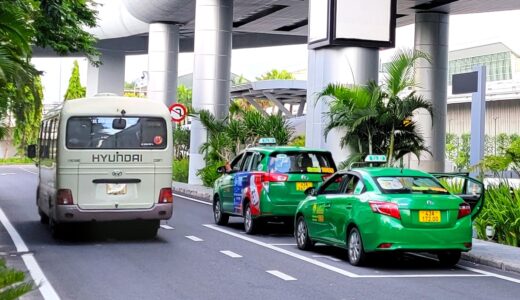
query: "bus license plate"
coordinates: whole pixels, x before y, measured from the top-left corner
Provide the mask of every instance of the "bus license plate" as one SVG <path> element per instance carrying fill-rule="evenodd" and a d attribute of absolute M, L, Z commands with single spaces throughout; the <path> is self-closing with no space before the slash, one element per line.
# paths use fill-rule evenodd
<path fill-rule="evenodd" d="M 422 210 L 420 211 L 419 212 L 419 222 L 426 223 L 440 223 L 441 221 L 441 215 L 440 211 L 436 210 Z"/>
<path fill-rule="evenodd" d="M 127 185 L 125 184 L 107 184 L 107 194 L 110 195 L 125 195 L 127 192 Z"/>
<path fill-rule="evenodd" d="M 313 183 L 311 182 L 297 182 L 296 185 L 296 190 L 299 191 L 304 191 L 311 187 L 313 187 Z"/>

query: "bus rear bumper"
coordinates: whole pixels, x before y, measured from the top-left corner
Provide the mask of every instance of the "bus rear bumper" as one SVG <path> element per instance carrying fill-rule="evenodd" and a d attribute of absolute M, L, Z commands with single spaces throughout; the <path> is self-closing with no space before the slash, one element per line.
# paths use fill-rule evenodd
<path fill-rule="evenodd" d="M 121 221 L 144 220 L 165 220 L 170 219 L 173 213 L 173 203 L 156 203 L 152 208 L 146 209 L 138 209 L 90 210 L 85 210 L 80 208 L 76 205 L 57 205 L 55 217 L 57 222 L 79 222 L 102 221 Z"/>

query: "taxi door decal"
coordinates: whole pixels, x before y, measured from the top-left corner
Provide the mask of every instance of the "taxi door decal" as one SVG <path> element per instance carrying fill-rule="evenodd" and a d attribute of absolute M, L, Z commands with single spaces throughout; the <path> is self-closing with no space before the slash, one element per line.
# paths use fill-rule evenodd
<path fill-rule="evenodd" d="M 262 174 L 260 173 L 253 173 L 250 178 L 249 181 L 248 197 L 251 201 L 251 211 L 252 215 L 260 215 L 260 202 L 262 190 Z"/>
<path fill-rule="evenodd" d="M 246 188 L 248 184 L 248 180 L 249 174 L 248 172 L 244 172 L 240 173 L 236 173 L 235 178 L 234 176 L 233 193 L 233 202 L 234 212 L 237 213 L 241 213 L 242 211 L 242 202 L 244 194 L 244 188 Z"/>

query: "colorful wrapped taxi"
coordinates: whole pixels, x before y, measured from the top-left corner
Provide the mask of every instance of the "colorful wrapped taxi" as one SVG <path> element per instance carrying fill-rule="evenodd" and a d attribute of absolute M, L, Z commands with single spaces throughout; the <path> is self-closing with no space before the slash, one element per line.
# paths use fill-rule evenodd
<path fill-rule="evenodd" d="M 362 265 L 370 253 L 392 251 L 421 252 L 434 252 L 442 264 L 448 266 L 456 264 L 459 260 L 462 252 L 469 251 L 472 246 L 472 221 L 483 206 L 484 187 L 482 183 L 464 174 L 431 174 L 417 170 L 396 168 L 364 167 L 335 173 L 317 189 L 309 189 L 307 198 L 298 205 L 295 217 L 295 236 L 298 248 L 308 250 L 317 242 L 323 243 L 348 249 L 348 261 L 353 265 Z M 446 189 L 449 184 L 460 187 L 456 195 Z"/>
<path fill-rule="evenodd" d="M 228 167 L 220 167 L 218 171 L 223 174 L 215 183 L 214 187 L 213 208 L 215 224 L 226 225 L 230 216 L 240 216 L 244 218 L 245 233 L 252 234 L 265 221 L 273 220 L 286 221 L 292 224 L 297 205 L 306 197 L 305 191 L 311 188 L 316 187 L 335 172 L 336 168 L 330 152 L 318 149 L 312 149 L 300 147 L 276 146 L 271 145 L 249 148 L 234 158 Z"/>

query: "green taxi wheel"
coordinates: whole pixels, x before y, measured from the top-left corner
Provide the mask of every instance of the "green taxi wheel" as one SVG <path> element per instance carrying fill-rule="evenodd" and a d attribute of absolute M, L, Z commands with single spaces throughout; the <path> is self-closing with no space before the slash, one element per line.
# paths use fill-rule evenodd
<path fill-rule="evenodd" d="M 445 267 L 452 267 L 456 265 L 459 261 L 461 256 L 461 251 L 445 251 L 438 253 L 437 256 L 441 265 Z"/>
<path fill-rule="evenodd" d="M 297 220 L 297 221 L 295 229 L 295 236 L 298 248 L 302 250 L 310 250 L 313 246 L 314 244 L 310 237 L 308 233 L 308 228 L 304 217 L 303 216 L 299 216 Z"/>
<path fill-rule="evenodd" d="M 213 206 L 213 211 L 215 223 L 218 225 L 225 225 L 228 223 L 229 219 L 229 215 L 223 212 L 222 209 L 221 203 L 219 197 L 217 196 L 214 201 Z"/>
<path fill-rule="evenodd" d="M 259 226 L 259 222 L 261 222 L 257 219 L 253 218 L 251 210 L 249 203 L 245 203 L 244 220 L 244 230 L 246 234 L 254 234 L 257 230 Z"/>
<path fill-rule="evenodd" d="M 363 265 L 366 259 L 366 253 L 365 253 L 360 232 L 356 227 L 353 227 L 348 234 L 347 242 L 348 258 L 351 265 L 358 266 Z"/>

